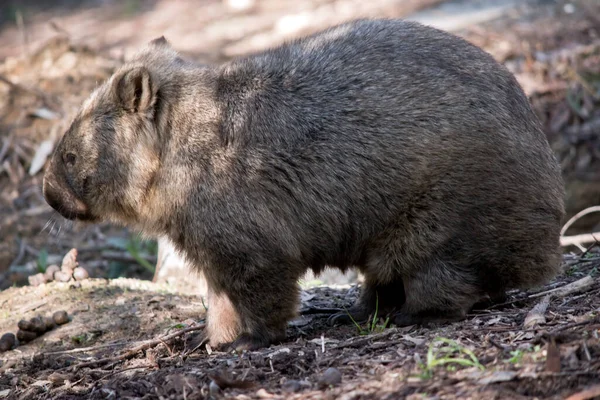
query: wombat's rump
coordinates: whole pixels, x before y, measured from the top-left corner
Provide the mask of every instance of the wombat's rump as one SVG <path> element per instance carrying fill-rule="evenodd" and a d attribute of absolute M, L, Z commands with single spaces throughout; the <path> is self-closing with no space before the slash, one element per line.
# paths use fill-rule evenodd
<path fill-rule="evenodd" d="M 559 228 L 563 214 L 563 192 L 560 170 L 528 101 L 514 77 L 488 54 L 456 36 L 414 23 L 396 20 L 362 20 L 342 25 L 262 53 L 216 67 L 200 66 L 183 59 L 162 39 L 155 40 L 90 96 L 56 150 L 45 176 L 44 193 L 49 203 L 67 217 L 94 221 L 107 219 L 135 227 L 147 234 L 168 236 L 192 264 L 203 271 L 209 286 L 208 334 L 213 345 L 233 342 L 236 349 L 261 347 L 284 338 L 287 321 L 295 314 L 298 290 L 297 279 L 310 268 L 317 272 L 328 266 L 359 269 L 366 276 L 362 296 L 351 312 L 358 320 L 368 317 L 378 296 L 380 312 L 392 313 L 392 322 L 403 324 L 462 319 L 474 303 L 487 295 L 499 299 L 508 288 L 523 288 L 543 283 L 559 270 Z"/>

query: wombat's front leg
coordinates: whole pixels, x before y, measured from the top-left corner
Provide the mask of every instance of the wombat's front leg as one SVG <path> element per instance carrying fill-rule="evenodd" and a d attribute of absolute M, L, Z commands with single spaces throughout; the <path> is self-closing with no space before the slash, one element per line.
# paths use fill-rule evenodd
<path fill-rule="evenodd" d="M 220 271 L 216 276 L 212 272 L 210 282 L 207 329 L 211 346 L 219 348 L 231 347 L 238 351 L 259 349 L 284 340 L 286 336 L 287 322 L 294 317 L 298 299 L 297 279 L 286 275 L 282 267 L 273 266 L 265 268 L 266 272 L 245 266 L 237 270 L 237 274 Z M 277 276 L 273 276 L 273 271 L 280 271 Z"/>

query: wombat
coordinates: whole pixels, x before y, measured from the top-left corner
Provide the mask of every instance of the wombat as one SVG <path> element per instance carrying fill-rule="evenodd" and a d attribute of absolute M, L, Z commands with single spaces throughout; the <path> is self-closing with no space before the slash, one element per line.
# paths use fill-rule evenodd
<path fill-rule="evenodd" d="M 296 314 L 299 290 L 296 280 L 310 268 L 317 273 L 327 267 L 358 268 L 366 278 L 360 299 L 348 312 L 356 320 L 364 320 L 376 307 L 398 325 L 459 321 L 482 298 L 500 299 L 507 289 L 541 285 L 559 271 L 559 231 L 564 212 L 560 169 L 526 97 L 513 75 L 484 51 L 454 35 L 411 21 L 366 19 L 349 22 L 254 55 L 217 66 L 200 66 L 179 55 L 163 37 L 153 40 L 88 98 L 55 150 L 44 178 L 43 193 L 49 204 L 67 218 L 88 221 L 111 221 L 136 228 L 145 234 L 168 237 L 193 265 L 204 273 L 208 286 L 207 334 L 213 347 L 253 350 L 285 339 L 287 322 Z M 332 322 L 347 320 L 345 311 L 332 316 Z"/>

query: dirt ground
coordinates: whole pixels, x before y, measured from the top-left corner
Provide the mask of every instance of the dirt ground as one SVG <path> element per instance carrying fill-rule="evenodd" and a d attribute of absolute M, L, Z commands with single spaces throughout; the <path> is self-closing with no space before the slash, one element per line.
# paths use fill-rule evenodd
<path fill-rule="evenodd" d="M 600 283 L 597 278 L 600 265 L 600 252 L 566 257 L 562 276 L 547 286 L 527 293 L 512 293 L 506 303 L 471 313 L 465 321 L 440 326 L 395 328 L 386 326 L 381 318 L 361 326 L 331 327 L 319 310 L 335 307 L 349 307 L 357 295 L 356 288 L 318 287 L 303 292 L 300 311 L 306 313 L 289 324 L 287 342 L 263 350 L 238 354 L 220 353 L 198 345 L 197 331 L 176 335 L 202 323 L 204 306 L 200 298 L 171 292 L 167 287 L 133 279 L 97 279 L 66 283 L 52 283 L 37 287 L 11 288 L 0 293 L 0 332 L 14 331 L 18 320 L 51 314 L 60 309 L 69 312 L 71 322 L 60 326 L 33 341 L 3 355 L 0 370 L 0 398 L 45 399 L 167 398 L 203 399 L 208 397 L 246 399 L 272 398 L 283 399 L 511 399 L 532 398 L 555 399 L 590 399 L 600 395 L 600 317 Z M 577 288 L 565 294 L 560 290 L 577 281 Z M 586 389 L 595 391 L 593 396 L 576 395 Z M 139 351 L 130 351 L 145 345 L 149 347 Z M 545 304 L 548 309 L 533 313 Z"/>
<path fill-rule="evenodd" d="M 238 9 L 216 0 L 191 1 L 31 0 L 1 2 L 0 7 L 0 294 L 0 334 L 17 331 L 18 321 L 65 309 L 71 320 L 32 341 L 0 354 L 0 399 L 148 398 L 173 399 L 235 398 L 370 399 L 521 399 L 600 399 L 600 310 L 599 251 L 565 247 L 564 273 L 549 285 L 526 293 L 514 291 L 506 303 L 474 312 L 465 321 L 441 326 L 394 328 L 377 319 L 369 326 L 330 327 L 319 309 L 350 305 L 358 292 L 356 286 L 320 286 L 303 291 L 301 310 L 308 313 L 290 323 L 286 343 L 246 354 L 221 354 L 198 344 L 204 316 L 203 298 L 170 285 L 149 283 L 157 254 L 151 243 L 142 243 L 126 230 L 107 225 L 91 226 L 67 223 L 51 211 L 42 198 L 40 188 L 45 160 L 82 100 L 138 46 L 164 33 L 180 51 L 200 62 L 215 64 L 348 19 L 365 16 L 403 17 L 445 2 L 441 0 L 314 0 L 298 2 L 275 0 L 256 1 L 249 9 Z M 531 99 L 564 170 L 569 216 L 600 202 L 600 4 L 597 0 L 562 1 L 528 0 L 498 17 L 464 27 L 456 32 L 490 52 L 515 74 Z M 59 262 L 71 248 L 78 248 L 78 260 L 92 279 L 28 286 L 28 278 Z M 591 214 L 580 219 L 566 234 L 600 231 L 598 218 Z"/>

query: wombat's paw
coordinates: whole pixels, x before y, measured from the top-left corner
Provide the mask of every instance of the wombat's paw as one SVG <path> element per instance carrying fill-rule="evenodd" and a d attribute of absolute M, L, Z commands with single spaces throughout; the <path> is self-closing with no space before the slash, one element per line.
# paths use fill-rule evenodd
<path fill-rule="evenodd" d="M 254 351 L 263 348 L 267 347 L 273 342 L 264 336 L 252 335 L 248 333 L 242 333 L 233 343 L 229 344 L 229 349 L 234 350 L 238 352 L 247 351 Z"/>

